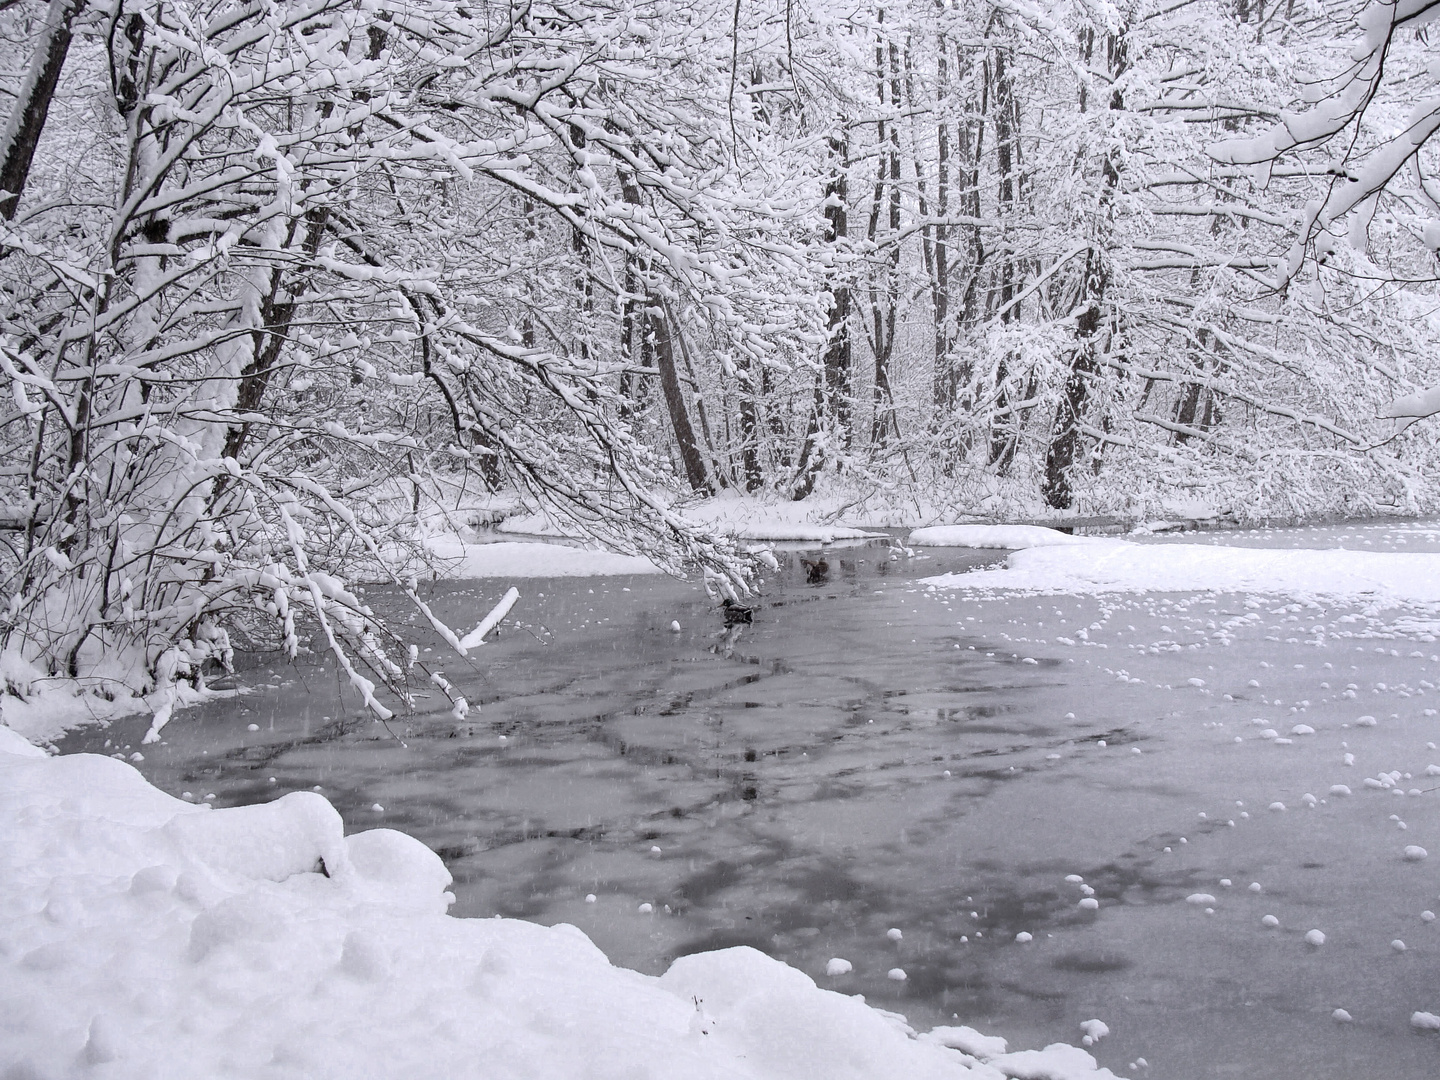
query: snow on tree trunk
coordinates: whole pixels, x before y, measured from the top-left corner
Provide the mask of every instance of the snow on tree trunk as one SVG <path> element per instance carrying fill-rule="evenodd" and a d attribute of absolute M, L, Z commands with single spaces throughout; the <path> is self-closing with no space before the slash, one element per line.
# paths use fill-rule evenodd
<path fill-rule="evenodd" d="M 72 39 L 72 24 L 87 0 L 51 0 L 42 29 L 35 44 L 25 77 L 13 103 L 0 140 L 0 217 L 9 222 L 14 218 L 29 175 L 38 143 L 44 129 L 56 88 Z"/>

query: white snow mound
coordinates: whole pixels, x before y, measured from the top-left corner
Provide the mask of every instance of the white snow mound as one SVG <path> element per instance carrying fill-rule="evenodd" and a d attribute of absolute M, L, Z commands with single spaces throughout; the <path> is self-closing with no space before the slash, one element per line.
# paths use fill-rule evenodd
<path fill-rule="evenodd" d="M 810 977 L 750 948 L 684 956 L 660 979 L 617 968 L 575 927 L 448 917 L 450 875 L 437 855 L 409 836 L 384 829 L 344 836 L 341 817 L 319 794 L 292 793 L 265 805 L 215 810 L 174 799 L 154 788 L 125 762 L 92 754 L 47 758 L 10 729 L 0 727 L 0 1068 L 3 1076 L 105 1075 L 110 1078 L 285 1075 L 312 1078 L 563 1078 L 595 1075 L 670 1078 L 929 1080 L 1007 1076 L 1101 1079 L 1111 1076 L 1074 1046 L 996 1058 L 994 1069 L 948 1047 L 944 1035 L 918 1040 L 899 1018 L 816 986 Z M 989 1056 L 1004 1052 L 1004 1043 L 972 1033 L 963 1046 Z"/>

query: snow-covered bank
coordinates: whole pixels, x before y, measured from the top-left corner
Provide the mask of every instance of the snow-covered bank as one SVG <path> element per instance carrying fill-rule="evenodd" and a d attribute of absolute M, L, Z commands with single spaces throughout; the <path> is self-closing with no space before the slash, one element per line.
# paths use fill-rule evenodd
<path fill-rule="evenodd" d="M 913 529 L 909 536 L 909 543 L 916 546 L 1022 550 L 1037 547 L 1082 545 L 1107 542 L 1098 538 L 1071 535 L 1048 527 L 1029 525 L 972 525 L 935 526 Z"/>
<path fill-rule="evenodd" d="M 165 692 L 147 690 L 142 673 L 113 660 L 88 677 L 49 676 L 11 651 L 0 658 L 0 692 L 0 719 L 0 725 L 12 728 L 34 742 L 44 744 L 58 739 L 68 730 L 146 711 L 159 715 L 166 706 Z M 443 577 L 458 579 L 511 579 L 656 575 L 663 572 L 649 559 L 560 543 L 528 542 L 469 543 L 454 535 L 434 535 L 425 540 Z M 219 691 L 178 679 L 171 684 L 169 708 L 180 709 L 244 691 Z M 470 648 L 478 643 L 473 631 L 467 639 Z M 466 637 L 464 627 L 455 629 L 458 636 Z"/>
<path fill-rule="evenodd" d="M 434 555 L 444 577 L 460 579 L 606 576 L 637 574 L 657 574 L 663 572 L 650 559 L 555 543 L 508 541 L 492 543 L 468 543 L 454 537 L 436 536 L 427 539 L 426 545 Z"/>
<path fill-rule="evenodd" d="M 675 507 L 689 520 L 722 535 L 744 540 L 767 541 L 807 541 L 827 543 L 839 540 L 862 539 L 884 535 L 869 529 L 836 523 L 844 508 L 834 500 L 816 499 L 798 503 L 790 500 L 769 501 L 728 491 L 715 496 Z M 510 515 L 495 526 L 495 532 L 537 536 L 568 537 L 574 532 L 573 528 L 561 526 L 543 513 L 522 512 Z"/>
<path fill-rule="evenodd" d="M 108 672 L 88 678 L 50 676 L 22 659 L 13 649 L 0 657 L 0 732 L 7 726 L 35 744 L 51 744 L 67 731 L 93 723 L 104 724 L 123 716 L 156 711 L 161 703 L 160 695 L 144 696 L 136 686 L 128 685 L 120 666 L 112 664 Z M 180 682 L 173 685 L 175 707 L 187 707 L 218 696 L 230 696 L 234 691 L 217 692 Z"/>
<path fill-rule="evenodd" d="M 0 1075 L 144 1077 L 504 1077 L 855 1078 L 864 1080 L 1018 1076 L 1057 1080 L 1108 1080 L 1113 1074 L 1070 1045 L 1011 1054 L 963 1029 L 942 1029 L 916 1039 L 897 1018 L 816 986 L 807 975 L 745 947 L 684 957 L 659 979 L 613 967 L 578 929 L 446 916 L 450 875 L 438 857 L 410 836 L 383 829 L 344 836 L 340 817 L 321 795 L 297 791 L 267 805 L 210 811 L 153 789 L 129 764 L 94 755 L 48 758 L 5 727 L 0 731 Z M 947 1044 L 994 1056 L 984 1065 Z"/>
<path fill-rule="evenodd" d="M 1174 544 L 1139 544 L 1123 541 L 1098 541 L 1081 546 L 1040 547 L 1013 552 L 1004 567 L 924 579 L 925 583 L 950 588 L 992 588 L 1074 593 L 1165 591 L 1251 592 L 1306 597 L 1319 596 L 1391 606 L 1406 604 L 1425 606 L 1440 604 L 1440 553 L 1237 548 L 1214 545 Z"/>
<path fill-rule="evenodd" d="M 837 523 L 842 509 L 831 501 L 798 502 L 791 501 L 769 502 L 728 492 L 684 508 L 686 517 L 720 533 L 739 539 L 767 542 L 805 541 L 821 543 L 863 539 L 884 535 L 873 530 Z"/>

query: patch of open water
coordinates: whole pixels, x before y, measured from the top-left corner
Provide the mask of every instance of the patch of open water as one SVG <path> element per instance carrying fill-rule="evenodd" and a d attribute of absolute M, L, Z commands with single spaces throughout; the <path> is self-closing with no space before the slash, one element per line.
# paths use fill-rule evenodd
<path fill-rule="evenodd" d="M 647 577 L 524 582 L 514 626 L 445 673 L 480 711 L 457 721 L 438 692 L 388 733 L 337 691 L 334 667 L 310 661 L 247 672 L 256 692 L 179 715 L 139 766 L 158 787 L 230 806 L 319 785 L 355 830 L 382 825 L 410 831 L 440 852 L 456 877 L 457 915 L 502 915 L 578 925 L 618 964 L 657 974 L 681 953 L 747 943 L 810 973 L 820 984 L 905 1013 L 917 1027 L 960 1021 L 1027 1046 L 1080 1039 L 1080 1022 L 1099 1017 L 1114 1033 L 1090 1049 L 1116 1072 L 1177 1080 L 1234 1075 L 1263 1080 L 1433 1077 L 1440 1068 L 1440 1039 L 1409 1030 L 1412 1010 L 1440 1011 L 1440 929 L 1421 915 L 1440 908 L 1440 777 L 1435 777 L 1440 647 L 1357 611 L 1217 595 L 978 597 L 926 590 L 916 579 L 993 560 L 1000 554 L 938 549 L 909 559 L 879 545 L 827 550 L 828 579 L 809 583 L 795 551 L 764 582 L 753 625 L 728 630 L 695 586 Z M 479 620 L 509 582 L 435 583 L 436 613 L 462 629 Z M 66 752 L 139 744 L 139 719 L 67 737 Z M 830 957 L 849 959 L 853 972 L 827 977 Z M 439 657 L 440 643 L 417 624 L 415 638 Z M 1405 845 L 1425 845 L 1432 858 L 1406 862 Z M 1364 786 L 1382 773 L 1399 774 L 1394 788 Z M 1319 949 L 1303 942 L 1312 927 L 1328 935 Z"/>

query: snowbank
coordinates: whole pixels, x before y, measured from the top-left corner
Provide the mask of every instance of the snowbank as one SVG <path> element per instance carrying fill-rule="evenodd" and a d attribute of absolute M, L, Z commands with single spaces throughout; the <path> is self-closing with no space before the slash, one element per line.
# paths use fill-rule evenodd
<path fill-rule="evenodd" d="M 816 517 L 833 519 L 839 512 L 839 508 L 822 500 L 769 502 L 728 492 L 683 508 L 686 518 L 734 538 L 768 542 L 807 541 L 822 543 L 878 537 L 885 534 L 854 527 L 817 521 Z"/>
<path fill-rule="evenodd" d="M 1440 604 L 1440 553 L 1235 548 L 1215 545 L 1145 544 L 1099 539 L 1085 545 L 1033 548 L 1010 554 L 1004 567 L 929 578 L 925 583 L 954 588 L 993 588 L 1078 593 L 1157 591 L 1253 592 L 1377 602 L 1383 606 Z"/>
<path fill-rule="evenodd" d="M 0 730 L 6 727 L 18 732 L 31 742 L 46 744 L 58 739 L 68 730 L 90 723 L 104 723 L 125 715 L 154 711 L 152 704 L 121 680 L 109 678 L 78 679 L 48 676 L 22 659 L 16 650 L 7 650 L 0 658 L 0 676 L 4 680 L 0 695 Z M 198 701 L 203 694 L 187 686 L 185 690 Z"/>
<path fill-rule="evenodd" d="M 108 1078 L 259 1076 L 322 1078 L 511 1077 L 793 1078 L 799 1080 L 1049 1077 L 1053 1080 L 1111 1080 L 1089 1055 L 1068 1045 L 1005 1056 L 1003 1044 L 960 1029 L 938 1029 L 933 1038 L 917 1039 L 897 1018 L 818 987 L 807 975 L 745 947 L 683 957 L 660 979 L 613 967 L 579 929 L 447 917 L 449 874 L 437 856 L 405 834 L 382 829 L 345 836 L 338 813 L 317 793 L 294 792 L 266 805 L 215 811 L 165 796 L 126 763 L 94 754 L 49 758 L 7 728 L 0 729 L 0 1076 L 57 1077 L 97 1071 Z M 988 1066 L 945 1042 L 990 1056 Z"/>
<path fill-rule="evenodd" d="M 954 525 L 918 528 L 911 531 L 908 542 L 914 546 L 1024 550 L 1036 547 L 1078 545 L 1105 543 L 1105 539 L 1070 535 L 1049 527 L 1026 525 Z"/>
<path fill-rule="evenodd" d="M 445 576 L 458 579 L 604 576 L 662 573 L 661 569 L 647 558 L 551 543 L 510 541 L 476 544 L 449 537 L 436 536 L 426 539 L 426 544 L 440 562 Z"/>
<path fill-rule="evenodd" d="M 770 502 L 726 491 L 711 498 L 675 507 L 689 520 L 727 536 L 758 541 L 812 541 L 826 543 L 839 540 L 872 538 L 884 534 L 853 527 L 818 522 L 816 518 L 830 518 L 840 510 L 831 502 L 820 500 Z M 567 531 L 542 512 L 511 515 L 495 527 L 497 532 L 522 534 L 529 536 L 568 536 Z"/>
<path fill-rule="evenodd" d="M 736 538 L 763 541 L 813 541 L 821 543 L 882 537 L 886 534 L 844 526 L 797 523 L 759 522 L 739 523 L 729 523 L 721 522 L 720 530 Z"/>

